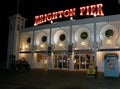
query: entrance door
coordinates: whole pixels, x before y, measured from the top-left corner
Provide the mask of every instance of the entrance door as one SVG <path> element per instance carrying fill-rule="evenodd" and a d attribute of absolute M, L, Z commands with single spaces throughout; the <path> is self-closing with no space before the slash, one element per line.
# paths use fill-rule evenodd
<path fill-rule="evenodd" d="M 36 68 L 42 68 L 42 70 L 45 66 L 46 65 L 48 65 L 48 58 L 47 54 L 43 53 L 37 53 L 36 63 L 35 67 L 36 65 Z M 46 66 L 46 67 L 47 67 L 48 66 Z"/>
<path fill-rule="evenodd" d="M 63 68 L 61 69 L 65 68 L 68 68 L 69 63 L 68 56 L 69 55 L 65 54 L 61 53 L 62 54 L 54 54 L 54 68 Z"/>
<path fill-rule="evenodd" d="M 91 56 L 90 55 L 92 54 L 86 53 L 83 53 L 79 54 L 75 54 L 74 59 L 74 69 L 85 69 L 89 67 L 89 63 L 90 63 Z"/>

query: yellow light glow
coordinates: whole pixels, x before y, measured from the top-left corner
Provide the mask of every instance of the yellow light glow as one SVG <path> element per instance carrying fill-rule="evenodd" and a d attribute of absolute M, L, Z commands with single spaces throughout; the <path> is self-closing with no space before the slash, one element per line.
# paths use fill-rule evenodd
<path fill-rule="evenodd" d="M 107 40 L 107 44 L 110 45 L 112 44 L 111 40 Z"/>
<path fill-rule="evenodd" d="M 28 50 L 29 46 L 24 44 L 25 45 L 23 45 L 20 47 L 22 51 Z"/>
<path fill-rule="evenodd" d="M 25 45 L 25 49 L 28 49 L 28 45 Z"/>
<path fill-rule="evenodd" d="M 87 44 L 85 42 L 81 42 L 81 45 L 84 46 Z"/>
<path fill-rule="evenodd" d="M 48 60 L 46 58 L 44 61 L 44 64 L 48 64 Z"/>
<path fill-rule="evenodd" d="M 59 43 L 59 47 L 62 47 L 63 45 L 63 43 Z"/>
<path fill-rule="evenodd" d="M 43 44 L 40 45 L 41 48 L 45 48 L 45 45 Z"/>
<path fill-rule="evenodd" d="M 20 55 L 19 53 L 19 57 L 20 59 L 24 57 L 25 59 L 26 55 L 25 53 L 21 53 Z"/>
<path fill-rule="evenodd" d="M 74 60 L 73 62 L 75 65 L 76 61 L 76 60 Z"/>

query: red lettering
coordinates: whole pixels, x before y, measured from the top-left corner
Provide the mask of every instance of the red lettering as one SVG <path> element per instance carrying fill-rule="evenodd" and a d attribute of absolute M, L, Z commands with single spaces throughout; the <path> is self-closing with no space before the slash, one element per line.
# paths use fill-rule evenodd
<path fill-rule="evenodd" d="M 67 9 L 63 11 L 63 10 L 56 12 L 46 14 L 42 15 L 35 16 L 35 21 L 34 25 L 42 24 L 42 23 L 53 20 L 60 18 L 67 17 L 71 17 L 76 15 L 76 8 L 71 8 L 73 9 Z M 85 15 L 90 16 L 96 15 L 97 16 L 104 16 L 103 9 L 102 11 L 103 4 L 95 4 L 97 5 L 84 6 L 79 8 L 80 10 L 79 16 L 80 15 L 81 16 Z"/>
<path fill-rule="evenodd" d="M 103 9 L 102 11 L 103 4 L 97 4 L 97 15 L 100 16 L 104 16 Z"/>
<path fill-rule="evenodd" d="M 58 11 L 59 17 L 60 18 L 62 18 L 63 11 Z"/>
<path fill-rule="evenodd" d="M 95 9 L 96 11 L 96 5 L 91 5 L 90 8 L 91 6 L 91 11 L 90 15 L 95 15 L 96 13 Z"/>
<path fill-rule="evenodd" d="M 39 16 L 35 16 L 35 21 L 34 25 L 38 25 L 36 24 L 39 23 Z"/>
<path fill-rule="evenodd" d="M 86 15 L 91 15 L 91 16 L 95 15 L 100 16 L 104 16 L 103 10 L 102 9 L 103 5 L 102 4 L 98 4 L 96 5 L 92 5 L 84 7 L 80 7 L 80 15 L 83 16 L 86 12 Z"/>
<path fill-rule="evenodd" d="M 65 10 L 63 13 L 64 17 L 69 17 L 69 10 Z"/>
<path fill-rule="evenodd" d="M 53 17 L 52 18 L 53 20 L 59 18 L 57 16 L 57 12 L 54 12 L 52 13 Z"/>
<path fill-rule="evenodd" d="M 86 15 L 89 15 L 89 6 L 86 6 Z"/>
<path fill-rule="evenodd" d="M 69 16 L 75 16 L 76 14 L 76 8 L 72 8 L 74 9 L 70 9 L 69 12 Z"/>
<path fill-rule="evenodd" d="M 39 15 L 41 16 L 35 16 L 35 24 L 33 25 L 37 25 L 42 23 L 43 21 L 43 15 Z"/>
<path fill-rule="evenodd" d="M 48 21 L 47 20 L 47 14 L 44 14 L 44 22 Z"/>
<path fill-rule="evenodd" d="M 38 16 L 40 17 L 40 19 L 41 23 L 45 22 L 43 20 L 43 15 Z"/>
<path fill-rule="evenodd" d="M 80 15 L 83 16 L 83 12 L 85 11 L 85 7 L 80 7 Z"/>
<path fill-rule="evenodd" d="M 51 13 L 48 13 L 47 17 L 47 21 L 51 21 L 52 20 L 52 16 Z"/>

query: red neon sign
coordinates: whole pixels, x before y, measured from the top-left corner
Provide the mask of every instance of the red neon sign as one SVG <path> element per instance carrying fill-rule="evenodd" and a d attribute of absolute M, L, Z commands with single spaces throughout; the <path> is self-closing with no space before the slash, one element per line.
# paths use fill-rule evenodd
<path fill-rule="evenodd" d="M 103 4 L 99 4 L 95 5 L 92 5 L 88 6 L 80 7 L 80 16 L 87 15 L 92 15 L 90 16 L 95 15 L 100 16 L 104 16 L 103 9 L 102 11 Z M 84 14 L 85 13 L 87 14 Z"/>
<path fill-rule="evenodd" d="M 73 9 L 68 9 L 59 11 L 46 14 L 35 16 L 35 21 L 34 26 L 44 23 L 48 21 L 49 21 L 61 18 L 67 17 L 71 17 L 76 15 L 76 8 L 71 8 Z M 84 15 L 91 16 L 95 15 L 98 16 L 104 16 L 103 9 L 102 11 L 103 4 L 95 4 L 97 5 L 93 5 L 81 7 L 79 8 L 80 10 L 79 9 L 80 13 L 79 11 L 80 14 L 78 15 L 82 16 Z"/>

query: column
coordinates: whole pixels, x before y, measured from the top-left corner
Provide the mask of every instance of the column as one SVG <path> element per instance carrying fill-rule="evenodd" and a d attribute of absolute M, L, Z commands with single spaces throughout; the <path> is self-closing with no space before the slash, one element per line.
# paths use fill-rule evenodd
<path fill-rule="evenodd" d="M 34 69 L 35 67 L 34 54 L 34 41 L 35 31 L 33 31 L 32 41 L 31 54 L 31 68 Z"/>
<path fill-rule="evenodd" d="M 74 69 L 73 58 L 72 60 L 73 51 L 72 53 L 73 50 L 72 37 L 72 25 L 70 25 L 70 44 L 68 44 L 72 46 L 71 50 L 72 50 L 71 52 L 67 51 L 69 52 L 68 55 L 70 59 L 70 69 L 68 69 L 72 71 Z M 69 50 L 69 49 L 68 48 L 68 50 Z"/>
<path fill-rule="evenodd" d="M 97 61 L 96 56 L 96 45 L 97 47 L 96 42 L 96 20 L 95 19 L 97 18 L 94 18 L 94 60 L 96 65 L 96 59 Z"/>
<path fill-rule="evenodd" d="M 49 34 L 50 37 L 48 47 L 48 69 L 52 69 L 51 56 L 52 47 L 51 46 L 51 27 L 50 30 L 50 36 Z M 50 53 L 49 54 L 49 52 L 50 52 Z"/>

